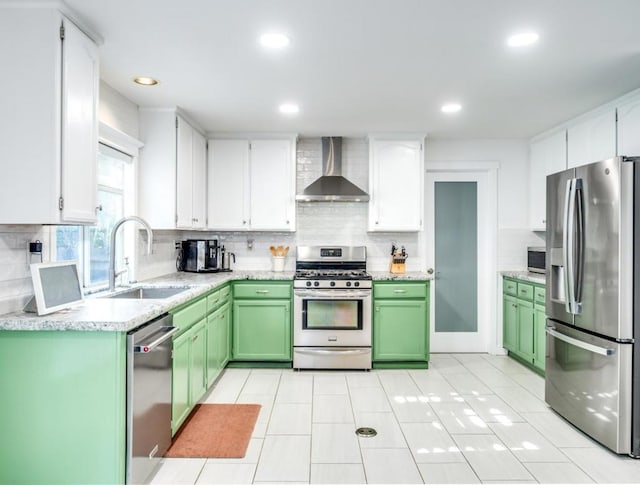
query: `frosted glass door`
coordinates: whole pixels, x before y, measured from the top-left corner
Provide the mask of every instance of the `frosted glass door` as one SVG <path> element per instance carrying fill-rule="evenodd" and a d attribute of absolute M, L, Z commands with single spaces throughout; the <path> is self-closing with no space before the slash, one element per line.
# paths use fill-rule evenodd
<path fill-rule="evenodd" d="M 492 215 L 495 209 L 488 188 L 490 183 L 488 171 L 465 170 L 453 171 L 427 171 L 425 188 L 426 240 L 427 270 L 434 278 L 430 287 L 430 346 L 432 352 L 485 352 L 489 350 L 495 324 L 495 309 L 493 289 L 496 285 L 494 263 L 496 245 L 493 231 L 496 223 Z"/>
<path fill-rule="evenodd" d="M 435 290 L 435 332 L 477 332 L 477 182 L 435 182 L 435 266 L 437 270 Z"/>

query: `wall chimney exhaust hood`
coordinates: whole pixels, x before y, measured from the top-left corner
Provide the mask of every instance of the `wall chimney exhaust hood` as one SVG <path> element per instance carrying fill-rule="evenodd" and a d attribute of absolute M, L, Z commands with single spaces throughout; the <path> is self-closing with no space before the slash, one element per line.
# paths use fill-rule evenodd
<path fill-rule="evenodd" d="M 296 201 L 326 201 L 349 202 L 365 202 L 369 201 L 369 195 L 354 184 L 341 175 L 342 167 L 342 137 L 322 137 L 322 161 L 323 175 L 303 190 L 302 194 L 296 196 Z"/>

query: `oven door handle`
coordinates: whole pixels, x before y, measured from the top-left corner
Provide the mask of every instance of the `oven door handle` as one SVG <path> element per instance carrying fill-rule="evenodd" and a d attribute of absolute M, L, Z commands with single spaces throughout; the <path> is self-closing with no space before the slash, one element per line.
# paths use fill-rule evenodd
<path fill-rule="evenodd" d="M 318 354 L 325 355 L 334 354 L 338 353 L 342 355 L 355 355 L 366 354 L 371 352 L 370 346 L 369 348 L 359 349 L 342 349 L 338 348 L 326 349 L 293 349 L 298 353 L 311 355 Z"/>
<path fill-rule="evenodd" d="M 321 290 L 294 290 L 294 296 L 313 298 L 350 299 L 360 299 L 368 297 L 372 294 L 370 290 L 348 290 L 344 291 L 340 290 L 329 290 L 325 291 Z"/>

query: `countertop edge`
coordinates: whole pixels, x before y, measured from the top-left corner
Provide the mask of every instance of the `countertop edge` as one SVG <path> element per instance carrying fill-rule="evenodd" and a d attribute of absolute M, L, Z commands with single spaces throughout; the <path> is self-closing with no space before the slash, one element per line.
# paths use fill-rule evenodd
<path fill-rule="evenodd" d="M 225 273 L 172 273 L 140 282 L 132 286 L 189 286 L 189 289 L 174 296 L 164 299 L 133 300 L 106 298 L 100 298 L 99 294 L 87 296 L 83 303 L 75 307 L 48 315 L 41 316 L 21 311 L 0 316 L 0 331 L 78 331 L 127 332 L 185 303 L 229 282 L 247 280 L 264 281 L 293 280 L 294 271 L 277 272 L 269 271 L 240 271 Z M 434 279 L 431 275 L 421 272 L 409 272 L 401 274 L 393 274 L 381 271 L 371 272 L 374 281 L 424 281 Z"/>
<path fill-rule="evenodd" d="M 501 271 L 500 274 L 501 276 L 506 277 L 528 281 L 539 284 L 544 285 L 546 284 L 546 278 L 544 274 L 533 273 L 525 271 Z"/>

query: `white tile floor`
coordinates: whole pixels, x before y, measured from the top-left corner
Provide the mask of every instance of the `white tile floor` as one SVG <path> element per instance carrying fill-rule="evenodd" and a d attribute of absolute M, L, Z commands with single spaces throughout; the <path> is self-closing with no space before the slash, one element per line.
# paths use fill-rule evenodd
<path fill-rule="evenodd" d="M 262 407 L 246 456 L 242 459 L 165 459 L 152 484 L 273 483 L 511 483 L 517 482 L 548 483 L 640 483 L 640 460 L 617 456 L 597 444 L 552 412 L 544 402 L 544 380 L 510 358 L 483 354 L 434 354 L 429 370 L 377 370 L 369 372 L 294 371 L 274 369 L 227 369 L 204 402 L 260 403 Z M 359 438 L 354 434 L 357 426 L 372 426 L 379 434 L 373 438 Z"/>

